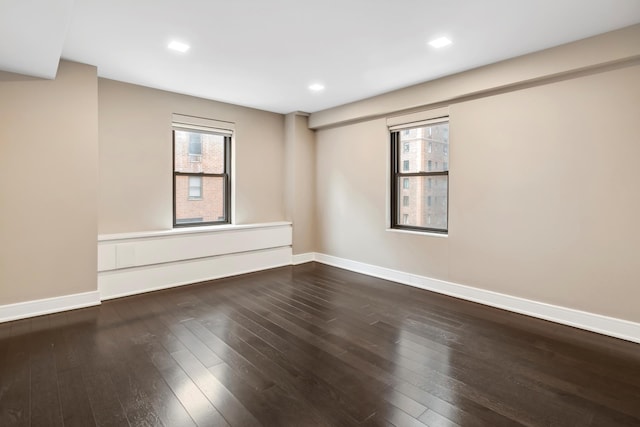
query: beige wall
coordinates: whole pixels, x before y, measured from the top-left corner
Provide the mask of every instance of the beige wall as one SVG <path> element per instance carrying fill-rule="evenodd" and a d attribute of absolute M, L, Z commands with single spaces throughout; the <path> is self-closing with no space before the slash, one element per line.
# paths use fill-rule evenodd
<path fill-rule="evenodd" d="M 99 233 L 114 233 L 168 229 L 172 228 L 172 150 L 171 127 L 172 113 L 182 114 L 235 123 L 235 182 L 236 194 L 234 223 L 242 224 L 284 220 L 284 119 L 282 115 L 99 78 L 98 82 L 99 104 L 100 177 L 99 184 Z"/>
<path fill-rule="evenodd" d="M 286 148 L 285 159 L 285 181 L 286 195 L 285 193 L 287 219 L 293 223 L 293 255 L 301 254 L 315 251 L 316 239 L 315 200 L 315 132 L 308 128 L 308 116 L 303 113 L 290 113 L 285 116 L 285 144 Z"/>
<path fill-rule="evenodd" d="M 469 283 L 507 293 L 516 288 L 519 296 L 636 321 L 640 321 L 637 303 L 640 299 L 640 252 L 637 246 L 640 241 L 640 190 L 640 168 L 636 165 L 640 155 L 640 65 L 455 105 L 451 107 L 452 135 L 451 157 L 456 169 L 451 182 L 455 209 L 451 209 L 450 278 L 455 282 Z"/>
<path fill-rule="evenodd" d="M 98 128 L 97 119 L 97 79 L 95 67 L 62 61 L 55 80 L 31 79 L 23 76 L 0 73 L 0 204 L 0 305 L 97 290 L 96 264 Z"/>
<path fill-rule="evenodd" d="M 450 232 L 447 238 L 384 231 L 386 223 L 389 137 L 384 118 L 317 131 L 317 179 L 318 252 L 521 297 L 638 322 L 640 294 L 639 252 L 640 184 L 640 143 L 640 67 L 636 62 L 605 71 L 451 104 L 450 193 Z"/>

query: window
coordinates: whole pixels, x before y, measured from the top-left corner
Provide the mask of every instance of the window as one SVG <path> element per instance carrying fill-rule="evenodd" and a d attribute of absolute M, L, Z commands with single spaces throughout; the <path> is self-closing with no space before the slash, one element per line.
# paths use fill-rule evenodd
<path fill-rule="evenodd" d="M 208 225 L 230 223 L 231 184 L 230 180 L 231 158 L 231 134 L 227 131 L 200 127 L 196 128 L 174 125 L 173 134 L 174 166 L 174 226 Z"/>
<path fill-rule="evenodd" d="M 408 142 L 403 144 L 403 152 L 408 153 L 410 150 L 410 144 Z"/>
<path fill-rule="evenodd" d="M 202 176 L 188 176 L 189 183 L 189 187 L 188 196 L 189 200 L 200 199 L 202 198 Z"/>
<path fill-rule="evenodd" d="M 448 119 L 444 118 L 411 125 L 411 129 L 418 129 L 417 135 L 428 135 L 431 141 L 420 148 L 409 153 L 404 152 L 404 145 L 407 141 L 406 128 L 401 125 L 392 127 L 390 131 L 391 141 L 391 210 L 391 227 L 394 228 L 443 233 L 448 233 L 448 198 L 449 158 L 449 124 Z"/>
<path fill-rule="evenodd" d="M 190 133 L 189 134 L 189 154 L 196 154 L 201 155 L 202 153 L 202 135 L 198 133 L 192 132 Z"/>
<path fill-rule="evenodd" d="M 198 133 L 189 133 L 189 151 L 188 149 L 189 156 L 189 162 L 201 162 L 202 158 L 202 136 Z"/>

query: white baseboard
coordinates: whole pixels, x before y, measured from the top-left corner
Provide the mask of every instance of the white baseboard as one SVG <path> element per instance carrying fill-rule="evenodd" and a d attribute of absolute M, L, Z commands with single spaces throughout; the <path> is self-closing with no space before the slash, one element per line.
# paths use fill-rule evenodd
<path fill-rule="evenodd" d="M 101 298 L 105 300 L 190 284 L 264 270 L 272 268 L 291 265 L 291 246 L 205 258 L 143 266 L 98 273 L 98 288 Z"/>
<path fill-rule="evenodd" d="M 60 312 L 93 306 L 100 304 L 100 294 L 96 291 L 88 292 L 43 299 L 23 302 L 5 305 L 0 306 L 0 323 L 32 317 Z"/>
<path fill-rule="evenodd" d="M 582 329 L 634 342 L 640 343 L 640 324 L 620 319 L 540 302 L 404 272 L 319 253 L 291 254 L 291 246 L 272 249 L 207 258 L 102 272 L 98 273 L 98 291 L 88 292 L 0 306 L 0 323 L 31 317 L 98 305 L 104 300 L 179 286 L 214 279 L 259 271 L 292 264 L 296 265 L 313 261 L 435 292 Z"/>
<path fill-rule="evenodd" d="M 314 261 L 315 259 L 315 253 L 305 253 L 301 254 L 297 254 L 292 256 L 292 265 L 297 265 Z"/>
<path fill-rule="evenodd" d="M 586 330 L 618 338 L 640 344 L 640 323 L 633 322 L 592 313 L 535 301 L 477 288 L 390 269 L 319 253 L 315 253 L 312 258 L 317 262 L 372 276 L 482 304 Z"/>

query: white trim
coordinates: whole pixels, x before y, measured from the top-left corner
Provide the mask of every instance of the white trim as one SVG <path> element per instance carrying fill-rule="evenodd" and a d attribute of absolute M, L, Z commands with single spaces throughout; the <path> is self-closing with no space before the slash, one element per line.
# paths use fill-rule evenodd
<path fill-rule="evenodd" d="M 225 255 L 207 258 L 182 261 L 109 271 L 98 272 L 98 287 L 102 300 L 106 300 L 201 282 L 211 280 L 291 265 L 291 247 L 282 247 L 271 249 Z"/>
<path fill-rule="evenodd" d="M 312 252 L 308 253 L 298 254 L 292 255 L 292 260 L 291 264 L 293 265 L 297 265 L 310 262 L 315 261 L 315 253 Z"/>
<path fill-rule="evenodd" d="M 100 295 L 98 291 L 92 291 L 90 292 L 80 293 L 56 297 L 4 305 L 0 306 L 0 323 L 21 319 L 71 310 L 99 305 L 100 303 Z"/>
<path fill-rule="evenodd" d="M 185 227 L 163 230 L 146 231 L 125 233 L 109 234 L 102 234 L 98 235 L 98 242 L 107 241 L 133 239 L 152 237 L 174 236 L 178 235 L 200 233 L 206 233 L 229 232 L 248 229 L 265 228 L 291 226 L 292 222 L 283 221 L 278 222 L 261 223 L 249 224 L 229 224 L 223 225 L 201 226 Z"/>
<path fill-rule="evenodd" d="M 517 297 L 491 291 L 404 272 L 328 255 L 316 253 L 314 257 L 315 261 L 325 264 L 427 290 L 534 317 L 618 338 L 640 344 L 640 323 L 633 322 L 578 310 Z"/>

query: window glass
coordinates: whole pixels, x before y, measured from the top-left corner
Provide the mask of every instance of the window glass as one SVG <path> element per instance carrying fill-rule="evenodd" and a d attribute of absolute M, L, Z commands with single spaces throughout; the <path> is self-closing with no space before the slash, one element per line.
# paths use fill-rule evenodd
<path fill-rule="evenodd" d="M 411 190 L 399 189 L 403 191 L 402 202 L 398 208 L 398 217 L 402 218 L 406 215 L 408 220 L 402 224 L 418 227 L 424 227 L 429 226 L 434 228 L 447 229 L 447 200 L 448 180 L 446 176 L 442 176 L 430 178 L 419 176 L 416 177 L 406 178 L 411 180 Z M 428 184 L 428 179 L 433 179 L 433 184 L 431 189 Z"/>
<path fill-rule="evenodd" d="M 218 134 L 200 133 L 193 131 L 176 130 L 174 133 L 175 141 L 175 171 L 189 173 L 204 173 L 219 174 L 224 172 L 225 160 L 225 136 Z"/>
<path fill-rule="evenodd" d="M 224 220 L 224 179 L 217 177 L 193 177 L 181 175 L 176 177 L 176 223 L 183 224 L 190 222 L 195 222 L 199 223 L 208 222 L 216 222 Z M 188 221 L 191 217 L 192 221 Z"/>
<path fill-rule="evenodd" d="M 400 160 L 403 165 L 402 172 L 445 171 L 444 164 L 448 164 L 448 155 L 449 133 L 448 123 L 442 123 L 413 129 L 411 133 L 407 134 L 401 133 L 400 140 L 403 147 L 408 146 L 409 150 L 401 149 Z"/>

